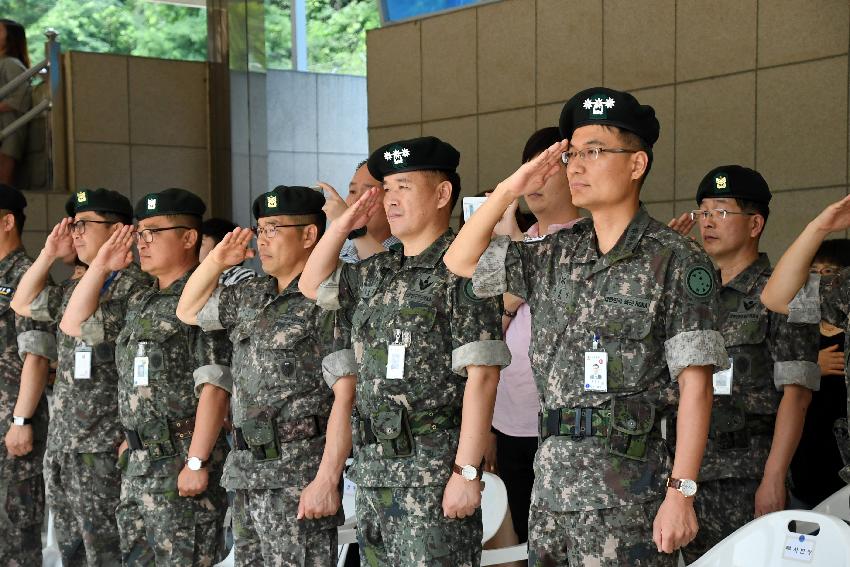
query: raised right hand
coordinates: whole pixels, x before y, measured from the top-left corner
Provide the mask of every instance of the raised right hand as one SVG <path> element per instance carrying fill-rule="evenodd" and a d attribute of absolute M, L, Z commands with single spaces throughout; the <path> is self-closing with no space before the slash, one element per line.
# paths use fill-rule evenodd
<path fill-rule="evenodd" d="M 331 224 L 331 228 L 338 233 L 347 235 L 351 231 L 365 226 L 370 218 L 377 213 L 382 204 L 383 195 L 383 191 L 376 187 L 372 187 L 361 195 L 359 199 L 349 207 Z M 327 184 L 320 184 L 327 191 L 328 188 L 333 191 Z"/>
<path fill-rule="evenodd" d="M 72 228 L 73 218 L 68 217 L 63 219 L 52 229 L 45 242 L 43 252 L 48 255 L 51 260 L 63 258 L 76 253 L 73 244 Z"/>
<path fill-rule="evenodd" d="M 130 225 L 123 225 L 119 224 L 119 229 L 113 232 L 109 239 L 101 246 L 95 258 L 91 263 L 91 267 L 99 268 L 108 271 L 115 271 L 122 270 L 131 264 L 133 259 L 132 250 L 134 226 Z"/>
<path fill-rule="evenodd" d="M 498 185 L 503 188 L 515 199 L 526 194 L 532 193 L 540 189 L 551 176 L 561 173 L 561 154 L 569 148 L 569 140 L 563 140 L 553 144 L 534 158 L 525 163 L 510 176 Z"/>
<path fill-rule="evenodd" d="M 827 207 L 811 222 L 817 229 L 826 233 L 844 230 L 850 228 L 850 195 Z"/>
<path fill-rule="evenodd" d="M 253 232 L 248 228 L 238 227 L 231 232 L 226 234 L 222 240 L 217 244 L 209 254 L 211 260 L 220 265 L 231 267 L 241 264 L 245 259 L 254 257 L 254 249 L 247 248 L 253 237 Z"/>

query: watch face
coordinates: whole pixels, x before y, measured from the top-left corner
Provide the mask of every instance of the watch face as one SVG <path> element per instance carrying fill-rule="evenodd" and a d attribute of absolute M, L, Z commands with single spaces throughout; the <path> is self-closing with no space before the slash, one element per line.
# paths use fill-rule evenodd
<path fill-rule="evenodd" d="M 695 481 L 688 479 L 682 479 L 680 483 L 680 490 L 684 496 L 689 497 L 694 496 L 697 491 L 697 485 Z"/>
<path fill-rule="evenodd" d="M 201 459 L 197 457 L 190 457 L 187 462 L 188 468 L 193 471 L 197 471 L 201 469 L 202 463 Z"/>
<path fill-rule="evenodd" d="M 466 465 L 462 467 L 462 475 L 465 479 L 470 481 L 475 479 L 477 476 L 477 470 L 471 465 Z"/>

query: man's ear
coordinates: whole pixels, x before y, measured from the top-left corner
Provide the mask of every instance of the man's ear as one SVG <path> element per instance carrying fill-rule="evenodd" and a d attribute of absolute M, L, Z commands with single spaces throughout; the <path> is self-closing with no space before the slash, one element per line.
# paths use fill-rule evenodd
<path fill-rule="evenodd" d="M 453 188 L 451 182 L 447 180 L 443 180 L 437 187 L 438 208 L 450 205 L 451 201 L 452 194 Z"/>
<path fill-rule="evenodd" d="M 632 162 L 633 166 L 631 177 L 631 179 L 636 180 L 640 179 L 645 173 L 648 167 L 649 161 L 649 157 L 647 153 L 643 151 L 637 151 L 633 156 Z"/>
<path fill-rule="evenodd" d="M 185 231 L 183 238 L 184 242 L 184 248 L 188 249 L 192 249 L 196 247 L 198 241 L 199 235 L 199 231 L 196 229 L 190 229 Z"/>
<path fill-rule="evenodd" d="M 302 228 L 302 242 L 303 248 L 308 249 L 314 246 L 319 240 L 318 235 L 318 228 L 315 224 L 311 224 L 306 226 Z"/>

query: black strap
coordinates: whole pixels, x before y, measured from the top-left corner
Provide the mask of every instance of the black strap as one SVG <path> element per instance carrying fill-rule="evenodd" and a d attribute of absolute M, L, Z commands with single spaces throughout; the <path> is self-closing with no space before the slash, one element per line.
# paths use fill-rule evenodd
<path fill-rule="evenodd" d="M 144 448 L 141 441 L 140 437 L 136 431 L 132 430 L 125 430 L 125 437 L 127 441 L 129 449 L 134 450 L 141 450 Z"/>

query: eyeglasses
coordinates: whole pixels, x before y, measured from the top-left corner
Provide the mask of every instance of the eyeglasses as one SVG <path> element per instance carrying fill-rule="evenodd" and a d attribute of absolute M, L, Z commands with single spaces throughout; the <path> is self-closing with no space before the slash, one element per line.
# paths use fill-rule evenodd
<path fill-rule="evenodd" d="M 87 220 L 79 220 L 70 224 L 71 228 L 74 233 L 81 235 L 85 233 L 86 225 L 87 223 L 102 224 L 111 225 L 116 223 L 109 221 Z"/>
<path fill-rule="evenodd" d="M 308 226 L 309 223 L 303 223 L 301 224 L 275 225 L 269 224 L 262 227 L 256 226 L 251 227 L 252 232 L 258 237 L 264 234 L 269 239 L 274 238 L 277 234 L 278 229 L 289 227 L 299 227 Z"/>
<path fill-rule="evenodd" d="M 810 270 L 810 274 L 818 274 L 822 276 L 833 276 L 839 272 L 839 268 L 831 266 L 822 266 L 819 268 L 812 267 Z"/>
<path fill-rule="evenodd" d="M 561 157 L 562 162 L 566 165 L 577 157 L 582 161 L 591 160 L 598 160 L 600 153 L 636 153 L 640 150 L 632 150 L 620 148 L 600 148 L 596 147 L 587 149 L 566 151 L 562 152 Z"/>
<path fill-rule="evenodd" d="M 738 212 L 721 209 L 703 210 L 699 209 L 690 211 L 689 215 L 691 220 L 695 221 L 700 219 L 704 220 L 717 215 L 721 219 L 726 219 L 728 215 L 740 215 L 753 216 L 758 213 L 744 212 Z"/>
<path fill-rule="evenodd" d="M 145 229 L 132 233 L 137 244 L 142 240 L 149 244 L 153 242 L 154 236 L 155 233 L 172 230 L 179 229 L 191 230 L 193 227 L 183 226 L 172 226 L 174 227 L 169 227 L 150 229 Z"/>

